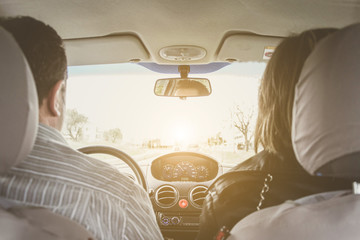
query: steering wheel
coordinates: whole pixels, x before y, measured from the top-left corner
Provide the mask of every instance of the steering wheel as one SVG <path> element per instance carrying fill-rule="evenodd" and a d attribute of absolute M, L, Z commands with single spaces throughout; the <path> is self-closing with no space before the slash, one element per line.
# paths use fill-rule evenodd
<path fill-rule="evenodd" d="M 96 145 L 94 146 L 90 146 L 79 148 L 78 151 L 79 151 L 86 154 L 108 154 L 112 156 L 116 157 L 124 162 L 131 168 L 135 175 L 137 180 L 142 186 L 145 190 L 147 193 L 147 184 L 143 173 L 140 167 L 136 161 L 124 152 L 116 148 L 107 146 Z"/>

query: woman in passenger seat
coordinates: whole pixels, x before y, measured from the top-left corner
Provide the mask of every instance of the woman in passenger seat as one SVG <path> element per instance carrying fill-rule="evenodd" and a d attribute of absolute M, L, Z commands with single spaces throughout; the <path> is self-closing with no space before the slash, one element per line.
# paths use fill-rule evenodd
<path fill-rule="evenodd" d="M 282 41 L 275 51 L 268 63 L 262 79 L 259 91 L 259 110 L 255 133 L 255 150 L 257 151 L 261 144 L 264 150 L 247 160 L 239 164 L 228 172 L 220 177 L 209 187 L 208 194 L 204 202 L 202 213 L 200 217 L 200 231 L 197 239 L 224 239 L 231 228 L 241 219 L 253 212 L 263 208 L 276 205 L 288 200 L 298 198 L 316 193 L 341 189 L 350 187 L 347 180 L 340 180 L 333 178 L 312 176 L 305 171 L 296 160 L 292 146 L 291 137 L 292 110 L 295 86 L 298 81 L 304 62 L 315 47 L 317 43 L 327 36 L 337 31 L 336 29 L 312 29 L 298 35 L 289 37 Z"/>

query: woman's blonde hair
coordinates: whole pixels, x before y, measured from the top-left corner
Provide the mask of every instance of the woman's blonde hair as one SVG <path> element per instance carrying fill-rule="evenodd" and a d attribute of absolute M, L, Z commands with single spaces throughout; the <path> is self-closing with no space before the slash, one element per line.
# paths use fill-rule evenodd
<path fill-rule="evenodd" d="M 328 28 L 326 29 L 315 29 L 306 31 L 298 35 L 288 37 L 281 42 L 274 52 L 266 67 L 259 90 L 259 109 L 255 132 L 255 150 L 257 151 L 260 144 L 269 152 L 276 153 L 293 152 L 291 141 L 291 130 L 293 102 L 295 87 L 300 75 L 304 63 L 307 58 L 320 40 L 337 30 L 338 29 Z"/>

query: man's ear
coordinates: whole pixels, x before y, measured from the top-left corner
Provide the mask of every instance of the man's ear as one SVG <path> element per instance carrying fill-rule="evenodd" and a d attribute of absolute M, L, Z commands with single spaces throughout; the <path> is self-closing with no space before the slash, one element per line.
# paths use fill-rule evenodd
<path fill-rule="evenodd" d="M 57 117 L 59 117 L 61 114 L 62 104 L 62 94 L 61 92 L 63 87 L 65 87 L 65 81 L 63 80 L 59 80 L 51 89 L 48 95 L 48 107 L 52 116 Z"/>

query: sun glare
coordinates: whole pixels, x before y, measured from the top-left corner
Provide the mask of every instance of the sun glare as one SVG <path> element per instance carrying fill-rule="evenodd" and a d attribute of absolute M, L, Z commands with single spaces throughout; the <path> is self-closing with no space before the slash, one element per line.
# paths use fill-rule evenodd
<path fill-rule="evenodd" d="M 193 132 L 190 126 L 183 124 L 180 123 L 174 127 L 173 133 L 175 137 L 175 141 L 179 144 L 183 144 L 187 142 L 191 142 L 192 140 L 192 134 Z"/>

